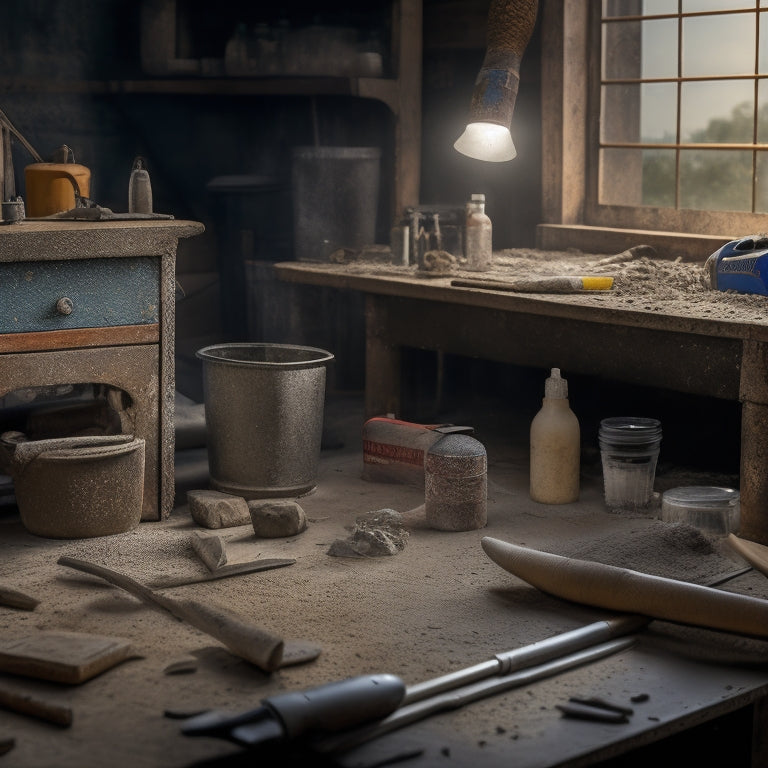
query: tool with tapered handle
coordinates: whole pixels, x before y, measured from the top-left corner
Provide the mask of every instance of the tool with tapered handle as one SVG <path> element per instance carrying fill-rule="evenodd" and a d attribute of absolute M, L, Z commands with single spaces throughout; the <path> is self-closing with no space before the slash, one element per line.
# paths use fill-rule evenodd
<path fill-rule="evenodd" d="M 213 607 L 195 601 L 172 599 L 160 594 L 128 576 L 99 565 L 64 556 L 58 559 L 58 563 L 102 578 L 134 595 L 150 606 L 163 610 L 178 620 L 185 622 L 220 641 L 234 654 L 268 672 L 273 671 L 281 667 L 314 659 L 321 653 L 319 647 L 302 641 L 295 641 L 290 646 L 281 638 L 245 620 L 240 616 L 220 607 Z"/>

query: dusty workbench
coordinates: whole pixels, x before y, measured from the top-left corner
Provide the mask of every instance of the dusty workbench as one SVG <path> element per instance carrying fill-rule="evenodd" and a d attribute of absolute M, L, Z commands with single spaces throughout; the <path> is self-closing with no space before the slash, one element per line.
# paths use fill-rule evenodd
<path fill-rule="evenodd" d="M 768 297 L 740 296 L 709 290 L 703 265 L 658 258 L 615 258 L 589 254 L 514 249 L 496 254 L 494 270 L 480 275 L 455 268 L 442 277 L 410 267 L 360 261 L 345 263 L 284 262 L 274 265 L 275 275 L 284 282 L 357 292 L 365 296 L 366 350 L 366 411 L 370 415 L 401 411 L 401 354 L 406 347 L 444 351 L 457 355 L 600 376 L 606 379 L 741 402 L 741 488 L 743 535 L 768 545 L 768 465 Z M 585 274 L 617 275 L 615 290 L 563 295 L 524 293 L 451 286 L 451 279 L 481 277 L 495 279 L 552 274 Z"/>
<path fill-rule="evenodd" d="M 605 511 L 598 469 L 584 465 L 580 501 L 559 507 L 537 504 L 528 499 L 525 424 L 513 423 L 503 405 L 491 403 L 480 412 L 456 415 L 457 423 L 471 423 L 488 452 L 488 524 L 475 532 L 440 532 L 424 526 L 422 489 L 415 485 L 372 482 L 362 479 L 361 427 L 364 416 L 363 399 L 328 398 L 326 421 L 332 421 L 336 447 L 323 450 L 317 491 L 299 500 L 310 522 L 305 533 L 286 539 L 256 539 L 250 525 L 221 530 L 231 562 L 259 557 L 295 558 L 289 567 L 165 591 L 167 595 L 225 606 L 287 639 L 304 638 L 323 648 L 316 661 L 267 674 L 232 655 L 211 638 L 164 615 L 94 577 L 56 565 L 62 555 L 93 561 L 149 582 L 163 575 L 197 575 L 205 570 L 190 548 L 189 538 L 196 529 L 179 486 L 176 508 L 167 520 L 144 523 L 128 534 L 89 540 L 55 541 L 26 534 L 12 508 L 0 514 L 0 581 L 41 599 L 34 612 L 0 608 L 0 638 L 47 628 L 129 638 L 137 656 L 77 687 L 0 675 L 0 686 L 18 688 L 72 708 L 74 723 L 67 729 L 5 711 L 0 722 L 0 739 L 15 738 L 15 747 L 0 759 L 8 766 L 171 768 L 208 765 L 287 765 L 285 756 L 256 757 L 221 739 L 183 737 L 179 720 L 164 716 L 166 711 L 247 710 L 270 694 L 309 687 L 359 674 L 391 672 L 411 684 L 490 659 L 496 653 L 525 645 L 609 616 L 605 612 L 548 597 L 500 569 L 481 551 L 480 538 L 490 536 L 538 548 L 701 582 L 742 568 L 717 542 L 704 541 L 691 530 L 672 529 L 651 515 L 623 516 Z M 763 761 L 768 689 L 768 643 L 654 620 L 629 649 L 590 664 L 425 720 L 338 758 L 342 766 L 371 766 L 397 757 L 414 766 L 516 766 L 520 768 L 622 764 L 657 744 L 669 752 L 669 740 L 690 736 L 683 747 L 690 760 L 713 756 L 727 744 L 729 766 L 748 766 L 753 745 Z M 394 555 L 368 558 L 333 557 L 327 553 L 332 543 L 346 537 L 357 516 L 387 507 L 403 514 L 409 534 L 405 548 Z M 556 706 L 575 695 L 600 696 L 631 706 L 635 712 L 623 725 L 564 719 Z M 768 579 L 753 571 L 728 581 L 722 588 L 768 598 Z M 205 482 L 198 469 L 204 450 L 177 456 L 177 475 L 193 486 Z M 170 675 L 163 670 L 181 659 L 196 663 L 194 673 Z M 294 756 L 303 765 L 322 765 L 318 759 Z M 668 486 L 681 482 L 673 473 L 664 476 Z"/>

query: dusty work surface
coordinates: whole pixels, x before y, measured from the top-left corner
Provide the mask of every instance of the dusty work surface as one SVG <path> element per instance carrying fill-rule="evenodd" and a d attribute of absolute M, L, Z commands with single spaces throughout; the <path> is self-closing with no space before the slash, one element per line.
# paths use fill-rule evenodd
<path fill-rule="evenodd" d="M 768 325 L 768 297 L 712 289 L 704 263 L 665 257 L 647 246 L 638 245 L 637 249 L 613 255 L 583 253 L 577 250 L 556 251 L 522 248 L 496 251 L 491 270 L 482 273 L 467 271 L 459 259 L 445 272 L 432 272 L 415 267 L 353 258 L 341 263 L 287 262 L 275 265 L 281 279 L 301 282 L 303 273 L 312 273 L 311 282 L 337 287 L 343 287 L 345 277 L 354 278 L 354 288 L 387 292 L 377 281 L 381 278 L 394 279 L 413 286 L 424 297 L 440 299 L 439 290 L 451 287 L 451 280 L 483 280 L 512 282 L 517 279 L 531 279 L 555 276 L 609 276 L 615 278 L 611 290 L 596 290 L 565 294 L 496 291 L 454 286 L 453 291 L 461 291 L 469 296 L 483 294 L 486 302 L 493 293 L 501 296 L 508 307 L 516 302 L 525 302 L 527 311 L 558 312 L 557 307 L 590 308 L 592 317 L 599 320 L 602 312 L 610 320 L 612 312 L 635 313 L 639 323 L 660 318 L 694 320 L 735 325 Z M 361 284 L 360 278 L 373 281 L 366 285 Z M 408 295 L 402 284 L 399 294 Z"/>
<path fill-rule="evenodd" d="M 701 583 L 743 567 L 743 562 L 691 528 L 670 526 L 651 516 L 610 515 L 603 507 L 599 476 L 585 471 L 579 502 L 552 508 L 528 500 L 525 434 L 516 442 L 477 425 L 475 436 L 486 444 L 489 458 L 488 525 L 483 530 L 455 533 L 430 530 L 423 523 L 423 490 L 410 485 L 370 483 L 361 478 L 362 401 L 334 405 L 343 446 L 323 451 L 318 489 L 299 501 L 310 521 L 307 531 L 288 539 L 256 539 L 250 526 L 222 529 L 230 563 L 261 558 L 296 558 L 289 567 L 164 591 L 166 595 L 224 606 L 286 639 L 303 638 L 323 647 L 316 661 L 267 674 L 227 652 L 219 643 L 94 577 L 57 565 L 59 556 L 85 559 L 149 582 L 164 576 L 197 576 L 206 571 L 189 543 L 198 528 L 182 500 L 168 521 L 144 523 L 125 535 L 63 542 L 28 535 L 11 509 L 0 516 L 0 582 L 41 600 L 33 612 L 0 607 L 0 641 L 38 630 L 65 630 L 127 638 L 136 656 L 79 685 L 61 685 L 2 674 L 0 686 L 71 707 L 74 721 L 69 729 L 5 711 L 0 722 L 0 742 L 15 739 L 15 746 L 0 759 L 1 766 L 57 768 L 286 764 L 285 759 L 259 760 L 222 739 L 183 737 L 179 720 L 165 716 L 167 711 L 187 713 L 212 708 L 240 711 L 255 707 L 262 698 L 363 673 L 390 672 L 410 684 L 492 658 L 494 654 L 605 618 L 605 613 L 545 596 L 500 569 L 483 554 L 479 540 L 486 535 L 537 548 Z M 345 766 L 371 766 L 385 759 L 410 757 L 403 765 L 584 765 L 596 755 L 604 758 L 709 718 L 706 707 L 734 708 L 764 694 L 768 681 L 768 643 L 654 621 L 632 648 L 579 669 L 478 702 L 385 737 L 340 759 Z M 405 548 L 396 555 L 364 558 L 331 557 L 330 544 L 346 537 L 357 516 L 386 507 L 403 513 L 409 534 Z M 562 718 L 555 706 L 575 694 L 603 696 L 626 704 L 633 696 L 648 695 L 625 725 L 600 724 Z M 768 580 L 752 571 L 729 582 L 723 588 L 768 598 Z M 168 665 L 187 660 L 196 670 L 186 674 L 167 674 Z M 305 757 L 304 766 L 322 763 Z M 667 485 L 682 480 L 668 475 Z"/>

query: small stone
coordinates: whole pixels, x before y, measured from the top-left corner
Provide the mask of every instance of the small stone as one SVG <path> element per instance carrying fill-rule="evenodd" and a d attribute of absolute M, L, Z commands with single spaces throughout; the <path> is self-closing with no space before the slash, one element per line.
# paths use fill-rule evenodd
<path fill-rule="evenodd" d="M 250 514 L 246 500 L 240 497 L 213 490 L 192 490 L 187 492 L 187 500 L 193 520 L 200 525 L 210 529 L 226 528 L 245 525 L 250 522 Z"/>
<path fill-rule="evenodd" d="M 280 501 L 268 500 L 252 500 L 247 502 L 255 535 L 261 538 L 277 538 L 294 536 L 304 531 L 307 527 L 306 515 L 302 507 L 295 501 L 284 500 Z"/>

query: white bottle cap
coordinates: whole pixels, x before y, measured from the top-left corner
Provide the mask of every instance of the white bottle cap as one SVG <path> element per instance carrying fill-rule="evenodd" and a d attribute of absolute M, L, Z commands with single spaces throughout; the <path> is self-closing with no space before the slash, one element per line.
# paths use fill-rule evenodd
<path fill-rule="evenodd" d="M 471 200 L 474 202 L 485 202 L 485 195 L 482 193 L 473 193 L 471 196 Z"/>
<path fill-rule="evenodd" d="M 559 368 L 552 368 L 550 377 L 545 380 L 545 397 L 550 398 L 568 398 L 568 388 L 567 381 L 561 377 Z"/>

